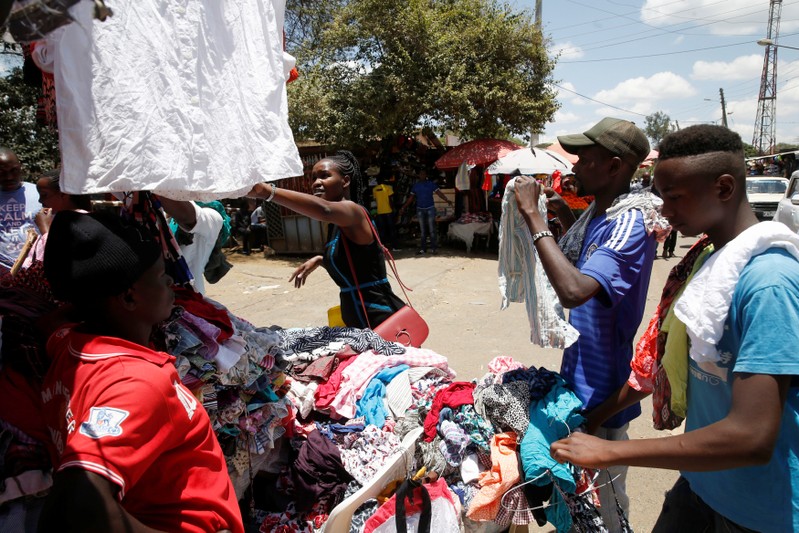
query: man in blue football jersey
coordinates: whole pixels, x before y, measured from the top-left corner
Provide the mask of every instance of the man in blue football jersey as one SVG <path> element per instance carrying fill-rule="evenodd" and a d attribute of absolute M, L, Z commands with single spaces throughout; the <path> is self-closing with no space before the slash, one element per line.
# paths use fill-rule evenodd
<path fill-rule="evenodd" d="M 656 241 L 650 221 L 661 202 L 648 191 L 630 193 L 631 180 L 638 166 L 649 155 L 650 147 L 644 133 L 631 122 L 613 118 L 605 118 L 584 133 L 562 136 L 557 139 L 566 151 L 580 156 L 573 169 L 580 195 L 594 195 L 595 200 L 576 222 L 557 194 L 550 197 L 549 208 L 554 210 L 568 230 L 558 243 L 548 229 L 546 213 L 539 212 L 538 201 L 543 187 L 530 177 L 517 177 L 516 198 L 548 277 L 562 305 L 570 309 L 569 321 L 580 333 L 578 340 L 564 351 L 561 373 L 583 403 L 591 421 L 590 411 L 601 404 L 624 384 L 629 376 L 634 338 L 643 315 L 652 266 L 656 251 Z M 601 512 L 610 532 L 621 528 L 611 487 L 607 485 L 607 475 L 612 476 L 619 501 L 626 513 L 630 502 L 625 493 L 626 466 L 616 466 L 603 473 L 605 486 L 600 489 Z M 603 426 L 591 429 L 597 436 L 610 440 L 626 440 L 629 422 L 640 414 L 640 406 L 637 402 L 603 422 Z"/>

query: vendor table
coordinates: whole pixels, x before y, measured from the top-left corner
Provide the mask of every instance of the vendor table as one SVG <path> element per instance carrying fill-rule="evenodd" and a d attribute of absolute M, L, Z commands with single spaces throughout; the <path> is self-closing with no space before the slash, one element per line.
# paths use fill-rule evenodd
<path fill-rule="evenodd" d="M 447 237 L 460 240 L 466 243 L 467 252 L 471 251 L 475 235 L 479 235 L 490 236 L 494 230 L 494 221 L 488 222 L 475 222 L 462 224 L 454 222 L 449 225 Z"/>

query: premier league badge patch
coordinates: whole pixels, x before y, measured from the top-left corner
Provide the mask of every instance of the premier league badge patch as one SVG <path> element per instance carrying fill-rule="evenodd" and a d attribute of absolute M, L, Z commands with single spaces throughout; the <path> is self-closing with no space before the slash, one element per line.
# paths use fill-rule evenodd
<path fill-rule="evenodd" d="M 80 426 L 80 433 L 90 438 L 97 439 L 108 436 L 119 436 L 123 432 L 121 424 L 128 416 L 130 412 L 110 407 L 93 407 L 90 409 L 89 420 L 84 422 Z"/>

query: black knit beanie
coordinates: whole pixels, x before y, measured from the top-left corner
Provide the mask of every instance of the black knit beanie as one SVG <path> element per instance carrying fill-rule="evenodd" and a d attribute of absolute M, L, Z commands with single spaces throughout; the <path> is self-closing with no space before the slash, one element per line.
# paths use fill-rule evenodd
<path fill-rule="evenodd" d="M 142 225 L 125 223 L 117 216 L 104 212 L 88 214 L 72 211 L 61 211 L 55 216 L 49 231 L 44 256 L 44 271 L 56 298 L 78 304 L 82 299 L 95 301 L 100 298 L 117 295 L 131 287 L 156 261 L 161 254 L 161 247 Z"/>

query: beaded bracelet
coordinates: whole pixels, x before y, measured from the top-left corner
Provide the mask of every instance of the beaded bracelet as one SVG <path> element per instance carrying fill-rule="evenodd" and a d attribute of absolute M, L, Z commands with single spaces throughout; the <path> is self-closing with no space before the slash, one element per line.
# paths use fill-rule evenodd
<path fill-rule="evenodd" d="M 554 237 L 553 232 L 547 230 L 545 231 L 538 232 L 532 235 L 532 240 L 534 245 L 539 239 L 540 239 L 544 237 Z"/>

